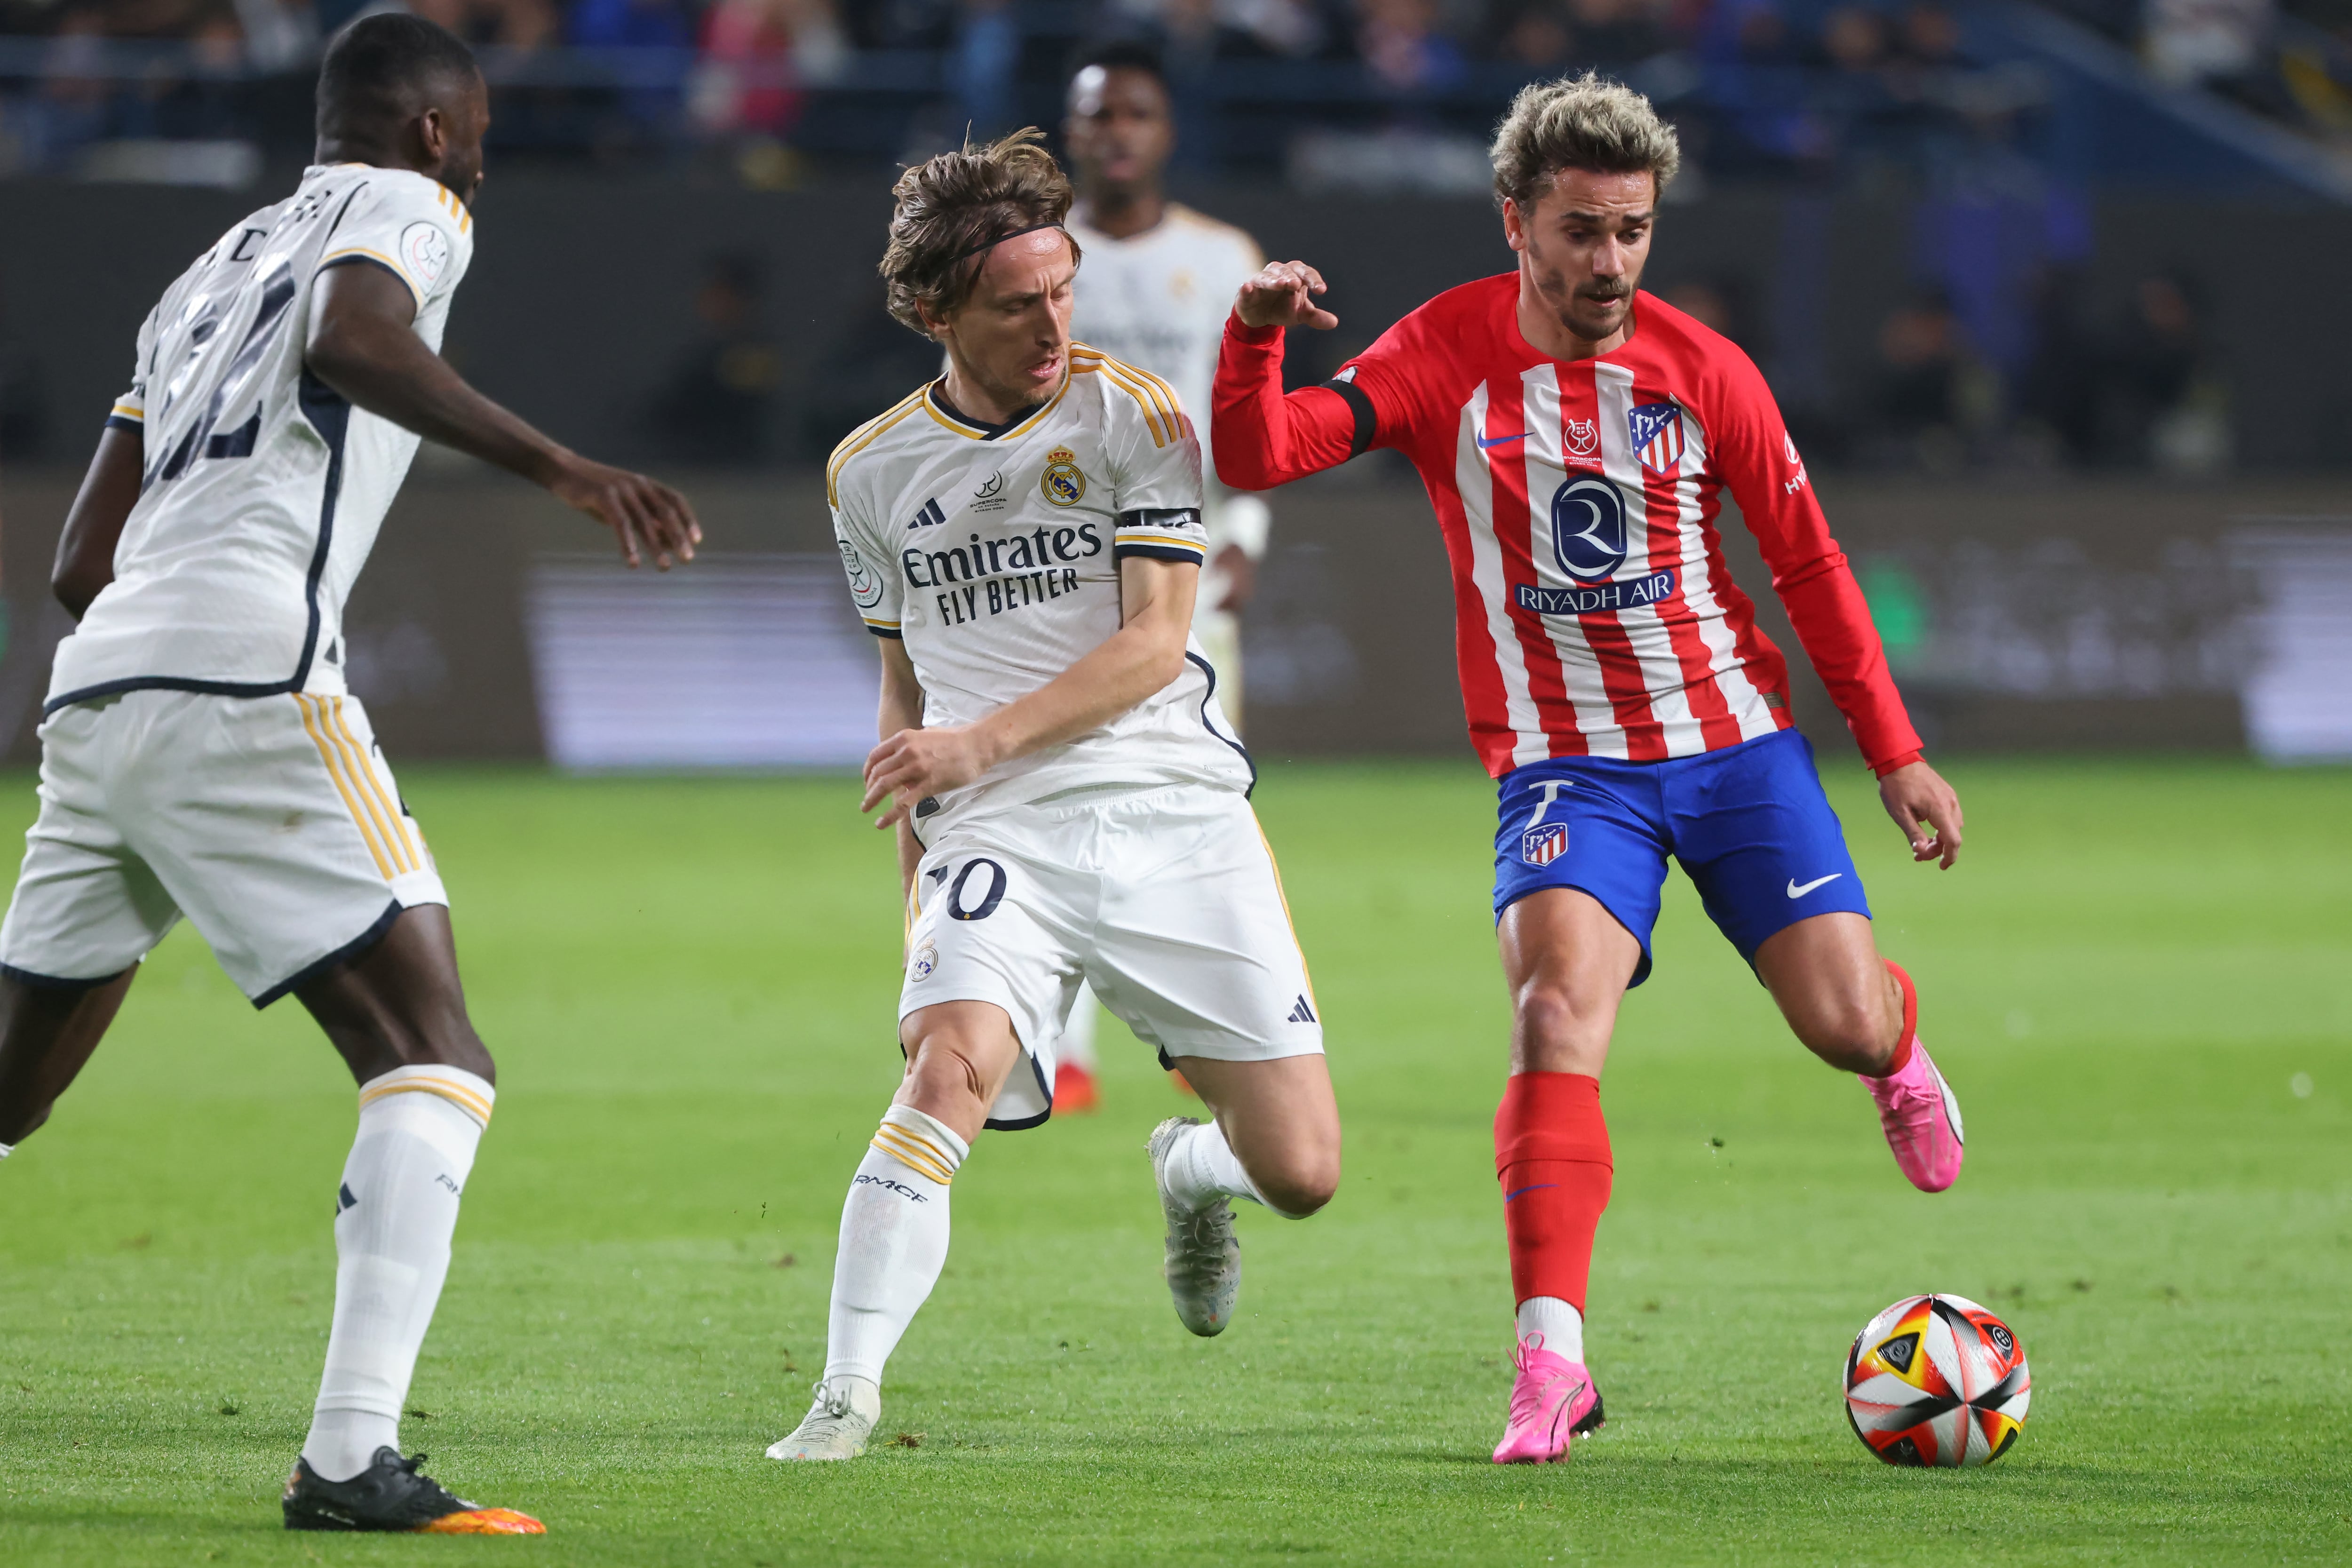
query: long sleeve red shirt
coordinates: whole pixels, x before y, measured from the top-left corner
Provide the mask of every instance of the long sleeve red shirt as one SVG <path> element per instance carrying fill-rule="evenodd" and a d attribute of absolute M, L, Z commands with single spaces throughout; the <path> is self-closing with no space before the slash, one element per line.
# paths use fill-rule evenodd
<path fill-rule="evenodd" d="M 1330 468 L 1376 446 L 1403 452 L 1418 468 L 1436 511 L 1452 565 L 1457 613 L 1457 656 L 1473 742 L 1494 776 L 1543 758 L 1587 754 L 1644 761 L 1698 754 L 1790 727 L 1786 663 L 1726 569 L 1717 524 L 1724 489 L 1737 500 L 1799 637 L 1870 764 L 1881 775 L 1916 759 L 1920 751 L 1862 595 L 1822 514 L 1800 457 L 1761 375 L 1738 347 L 1645 292 L 1636 296 L 1633 333 L 1622 347 L 1591 360 L 1558 362 L 1528 346 L 1517 329 L 1516 273 L 1450 289 L 1404 319 L 1325 385 L 1283 393 L 1283 332 L 1228 321 L 1213 395 L 1213 448 L 1221 479 L 1241 489 L 1266 489 Z"/>

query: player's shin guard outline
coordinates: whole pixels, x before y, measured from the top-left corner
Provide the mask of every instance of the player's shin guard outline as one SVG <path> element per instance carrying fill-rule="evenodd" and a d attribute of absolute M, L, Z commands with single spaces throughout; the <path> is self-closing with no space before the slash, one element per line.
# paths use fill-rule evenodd
<path fill-rule="evenodd" d="M 1538 1297 L 1558 1298 L 1584 1312 L 1592 1245 L 1599 1220 L 1607 1205 L 1613 1176 L 1613 1159 L 1600 1103 L 1598 1079 L 1584 1074 L 1535 1072 L 1514 1075 L 1509 1080 L 1496 1119 L 1496 1168 L 1504 1200 L 1515 1303 Z"/>

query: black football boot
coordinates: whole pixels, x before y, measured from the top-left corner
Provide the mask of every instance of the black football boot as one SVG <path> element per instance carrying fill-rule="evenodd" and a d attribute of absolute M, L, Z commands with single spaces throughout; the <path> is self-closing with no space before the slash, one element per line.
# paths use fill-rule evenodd
<path fill-rule="evenodd" d="M 489 1534 L 544 1534 L 541 1521 L 508 1509 L 485 1509 L 458 1498 L 419 1471 L 426 1457 L 404 1458 L 390 1446 L 379 1447 L 370 1467 L 347 1481 L 330 1481 L 318 1477 L 304 1459 L 299 1458 L 282 1496 L 283 1514 L 288 1530 Z"/>

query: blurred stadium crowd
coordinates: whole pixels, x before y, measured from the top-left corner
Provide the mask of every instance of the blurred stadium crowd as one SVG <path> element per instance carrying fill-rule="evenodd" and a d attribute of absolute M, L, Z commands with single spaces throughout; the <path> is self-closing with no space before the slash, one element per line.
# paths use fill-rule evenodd
<path fill-rule="evenodd" d="M 1110 40 L 1147 40 L 1165 59 L 1180 131 L 1179 183 L 1280 182 L 1306 195 L 1484 195 L 1486 134 L 1517 87 L 1541 76 L 1597 66 L 1650 93 L 1682 130 L 1688 170 L 1675 195 L 1769 188 L 1780 203 L 1772 284 L 1727 266 L 1674 280 L 1670 296 L 1755 353 L 1818 462 L 1887 469 L 2135 468 L 2201 475 L 2230 469 L 2241 439 L 2219 305 L 2175 258 L 2095 256 L 2095 201 L 2137 179 L 2182 189 L 2213 178 L 2150 133 L 2149 104 L 2195 100 L 2352 179 L 2352 2 L 2348 0 L 406 0 L 476 44 L 497 94 L 493 152 L 500 169 L 677 170 L 769 190 L 919 159 L 973 131 L 1057 124 L 1072 61 Z M 309 152 L 310 68 L 325 35 L 384 0 L 0 0 L 0 174 L 246 187 Z M 761 463 L 823 453 L 838 422 L 782 367 L 757 257 L 714 254 L 692 297 L 703 336 L 648 394 L 647 425 L 683 460 Z M 1828 301 L 1803 298 L 1834 222 L 1830 202 L 1856 195 L 1904 203 L 1911 233 L 1885 263 L 1917 286 L 1832 365 L 1816 349 Z M 0 332 L 0 453 L 42 451 L 40 399 L 20 329 Z M 859 365 L 919 374 L 924 346 L 876 318 L 824 356 L 837 380 Z M 2093 104 L 2065 63 L 2082 39 L 2130 79 Z M 2129 94 L 2143 120 L 2116 118 Z"/>
<path fill-rule="evenodd" d="M 808 154 L 896 155 L 970 124 L 984 132 L 1051 118 L 1070 53 L 1108 37 L 1149 37 L 1165 49 L 1188 124 L 1187 154 L 1199 168 L 1244 168 L 1283 162 L 1309 178 L 1476 184 L 1475 162 L 1439 135 L 1481 132 L 1513 88 L 1535 76 L 1588 65 L 1612 69 L 1672 106 L 1708 174 L 1935 169 L 2032 136 L 2047 87 L 1970 26 L 1984 5 L 1928 0 L 408 0 L 485 49 L 493 80 L 510 89 L 499 135 L 507 147 L 558 156 L 669 155 L 751 138 Z M 282 89 L 328 32 L 382 0 L 0 0 L 0 171 L 55 166 L 92 143 L 131 138 L 280 140 L 299 131 L 300 93 Z M 2352 144 L 2352 0 L 2058 0 L 2045 8 L 2130 46 L 2156 79 L 2222 94 L 2312 138 Z M 1406 138 L 1372 150 L 1315 137 L 1370 126 Z"/>

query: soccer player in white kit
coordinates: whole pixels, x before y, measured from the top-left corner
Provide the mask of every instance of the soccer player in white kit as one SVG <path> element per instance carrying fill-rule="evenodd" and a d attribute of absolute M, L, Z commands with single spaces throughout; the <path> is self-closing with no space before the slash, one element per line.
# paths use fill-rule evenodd
<path fill-rule="evenodd" d="M 982 1128 L 1034 1127 L 1053 1111 L 1054 1044 L 1081 980 L 1197 1087 L 1217 1120 L 1169 1119 L 1149 1142 L 1167 1227 L 1165 1274 L 1181 1321 L 1196 1334 L 1217 1334 L 1231 1319 L 1240 1271 L 1229 1199 L 1248 1198 L 1292 1217 L 1319 1210 L 1338 1187 L 1340 1136 L 1316 1005 L 1271 857 L 1246 798 L 1255 772 L 1219 710 L 1204 660 L 1188 633 L 1204 549 L 1198 442 L 1166 384 L 1072 340 L 1068 322 L 1080 249 L 1064 226 L 1071 187 L 1030 131 L 999 142 L 941 154 L 902 176 L 883 269 L 894 315 L 947 350 L 949 371 L 851 435 L 828 467 L 833 515 L 852 597 L 882 651 L 881 742 L 867 758 L 865 805 L 897 831 L 909 912 L 898 1027 L 908 1071 L 853 1179 L 842 1218 L 824 1375 L 806 1419 L 767 1452 L 777 1459 L 848 1459 L 862 1452 L 879 1412 L 883 1366 L 938 1277 L 948 1249 L 950 1184 Z"/>
<path fill-rule="evenodd" d="M 335 1192 L 336 1294 L 319 1399 L 281 1505 L 288 1529 L 541 1534 L 530 1517 L 456 1499 L 399 1452 L 397 1420 L 447 1269 L 459 1201 L 495 1101 L 493 1062 L 467 1019 L 437 868 L 344 679 L 343 605 L 423 434 L 531 479 L 617 531 L 628 559 L 688 557 L 699 533 L 683 500 L 654 481 L 580 458 L 472 390 L 435 352 L 470 255 L 488 96 L 468 50 L 451 34 L 406 15 L 374 15 L 343 30 L 326 51 L 318 89 L 318 155 L 293 195 L 237 223 L 173 283 L 141 329 L 132 387 L 116 405 L 63 533 L 53 589 L 79 626 L 58 648 L 45 713 L 39 812 L 0 936 L 0 1156 L 38 1127 L 99 1044 L 145 956 L 184 912 L 257 1008 L 292 994 L 318 1020 L 360 1083 L 357 1134 Z"/>
<path fill-rule="evenodd" d="M 1092 54 L 1072 75 L 1064 132 L 1077 192 L 1068 227 L 1087 254 L 1071 328 L 1079 340 L 1170 384 L 1187 410 L 1207 409 L 1230 298 L 1265 265 L 1261 248 L 1247 233 L 1168 199 L 1162 181 L 1177 140 L 1170 90 L 1157 53 L 1139 44 L 1114 44 Z M 1227 489 L 1215 479 L 1205 426 L 1196 430 L 1204 454 L 1203 508 L 1208 547 L 1193 617 L 1193 635 L 1215 674 L 1219 702 L 1238 731 L 1244 721 L 1241 609 L 1254 589 L 1255 564 L 1265 550 L 1271 514 L 1261 497 Z M 1082 988 L 1057 1047 L 1057 1106 L 1091 1110 L 1096 1103 L 1096 1001 Z"/>

